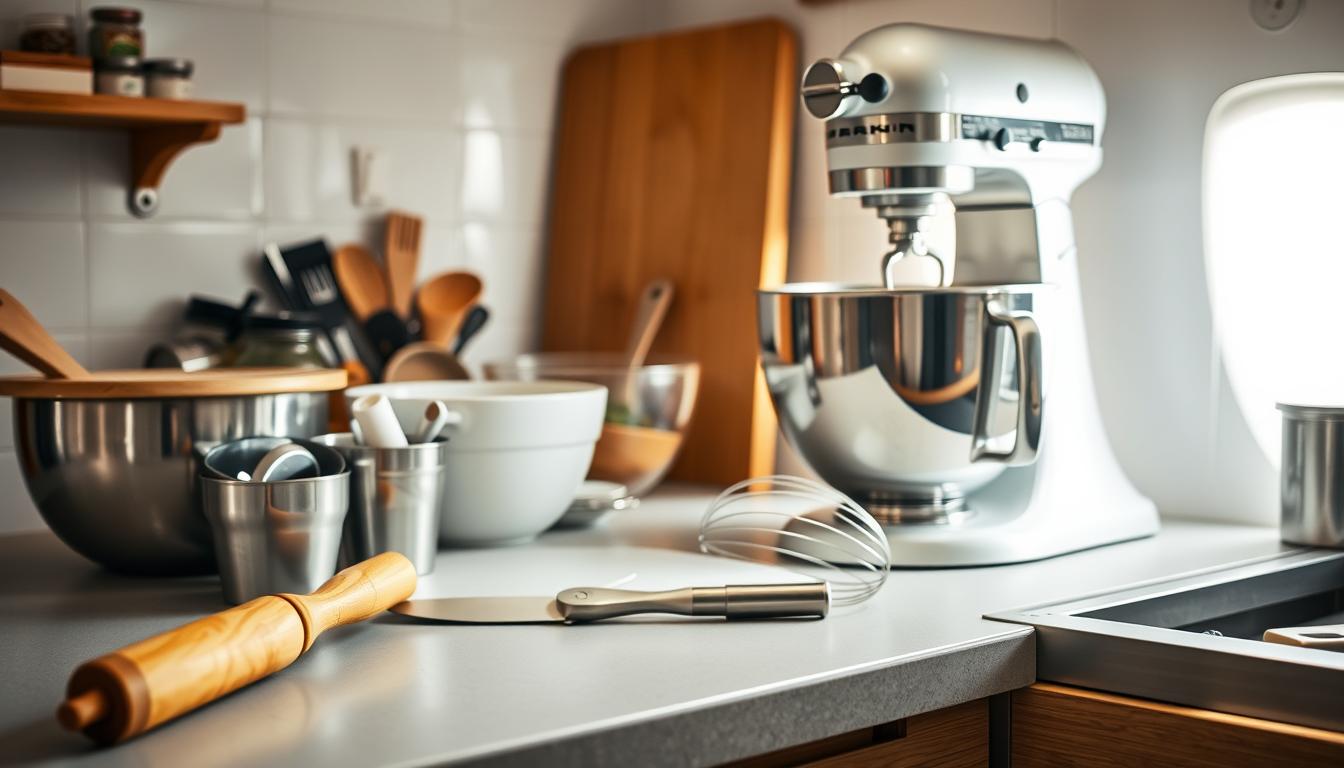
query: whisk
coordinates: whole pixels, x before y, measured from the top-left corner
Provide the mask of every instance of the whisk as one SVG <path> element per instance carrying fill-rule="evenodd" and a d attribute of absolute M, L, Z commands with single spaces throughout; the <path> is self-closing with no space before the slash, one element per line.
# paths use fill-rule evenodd
<path fill-rule="evenodd" d="M 829 584 L 834 606 L 859 604 L 880 590 L 888 575 L 891 557 L 887 539 L 878 521 L 848 496 L 821 483 L 801 477 L 775 475 L 744 480 L 724 490 L 710 506 L 700 525 L 699 544 L 703 552 L 749 561 L 780 564 L 797 573 Z"/>

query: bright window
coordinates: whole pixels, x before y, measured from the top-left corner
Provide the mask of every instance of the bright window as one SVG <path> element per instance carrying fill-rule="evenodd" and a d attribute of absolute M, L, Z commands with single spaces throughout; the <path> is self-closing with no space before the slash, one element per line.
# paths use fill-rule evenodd
<path fill-rule="evenodd" d="M 1213 106 L 1206 128 L 1203 175 L 1203 238 L 1215 335 L 1232 390 L 1254 436 L 1276 467 L 1279 461 L 1280 420 L 1275 401 L 1344 405 L 1344 73 L 1315 73 L 1271 78 L 1240 85 L 1223 94 Z"/>

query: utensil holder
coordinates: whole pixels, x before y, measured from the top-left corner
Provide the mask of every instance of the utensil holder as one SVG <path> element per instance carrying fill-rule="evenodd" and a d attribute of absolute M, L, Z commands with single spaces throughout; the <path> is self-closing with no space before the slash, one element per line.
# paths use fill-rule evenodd
<path fill-rule="evenodd" d="M 387 551 L 399 552 L 411 560 L 420 576 L 433 573 L 437 551 L 441 504 L 446 487 L 447 441 L 442 439 L 435 442 L 391 448 L 378 448 L 356 444 L 351 433 L 332 433 L 314 439 L 341 452 L 350 469 L 350 501 L 342 547 L 342 562 L 356 562 Z"/>
<path fill-rule="evenodd" d="M 205 456 L 200 477 L 204 512 L 211 527 L 226 600 L 237 605 L 263 595 L 278 593 L 306 594 L 315 590 L 335 573 L 344 523 L 349 503 L 350 473 L 341 453 L 325 444 L 288 438 L 248 438 L 218 445 Z M 319 477 L 272 482 L 252 482 L 233 479 L 239 470 L 250 472 L 265 453 L 284 442 L 299 443 L 318 459 Z"/>

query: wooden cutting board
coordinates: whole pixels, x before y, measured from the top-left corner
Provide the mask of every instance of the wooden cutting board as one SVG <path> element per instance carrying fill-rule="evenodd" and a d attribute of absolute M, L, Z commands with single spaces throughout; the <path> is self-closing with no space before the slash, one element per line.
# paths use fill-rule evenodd
<path fill-rule="evenodd" d="M 542 347 L 548 351 L 622 351 L 642 289 L 650 279 L 667 278 L 675 284 L 675 299 L 651 354 L 690 356 L 702 365 L 700 392 L 688 438 L 671 478 L 722 484 L 773 471 L 777 427 L 758 365 L 755 289 L 785 280 L 792 145 L 798 72 L 795 33 L 778 20 L 758 20 L 589 46 L 572 53 L 563 70 L 552 192 Z"/>

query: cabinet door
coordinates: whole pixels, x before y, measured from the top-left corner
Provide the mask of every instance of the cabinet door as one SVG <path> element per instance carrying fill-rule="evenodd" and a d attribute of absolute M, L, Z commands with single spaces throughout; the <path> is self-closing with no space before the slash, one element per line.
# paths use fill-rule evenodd
<path fill-rule="evenodd" d="M 987 700 L 979 700 L 953 707 L 915 716 L 734 763 L 732 768 L 777 768 L 783 766 L 807 766 L 811 768 L 904 768 L 918 766 L 932 768 L 981 768 L 989 764 L 989 709 Z"/>
<path fill-rule="evenodd" d="M 1230 766 L 1344 766 L 1344 734 L 1264 720 L 1050 684 L 1038 684 L 1013 693 L 1011 728 L 1012 768 L 1033 768 L 1037 766 L 1086 766 L 1098 768 L 1156 765 L 1178 768 L 1226 768 Z"/>

